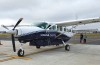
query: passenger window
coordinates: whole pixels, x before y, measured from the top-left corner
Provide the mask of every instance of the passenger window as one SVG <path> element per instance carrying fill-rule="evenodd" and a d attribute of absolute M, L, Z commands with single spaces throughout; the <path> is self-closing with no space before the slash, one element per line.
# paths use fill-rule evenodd
<path fill-rule="evenodd" d="M 56 26 L 53 26 L 48 29 L 52 30 L 56 30 Z"/>
<path fill-rule="evenodd" d="M 60 25 L 60 31 L 62 31 L 62 27 Z"/>
<path fill-rule="evenodd" d="M 66 28 L 64 28 L 64 31 L 66 31 Z"/>
<path fill-rule="evenodd" d="M 54 31 L 56 28 L 55 26 L 52 27 Z"/>

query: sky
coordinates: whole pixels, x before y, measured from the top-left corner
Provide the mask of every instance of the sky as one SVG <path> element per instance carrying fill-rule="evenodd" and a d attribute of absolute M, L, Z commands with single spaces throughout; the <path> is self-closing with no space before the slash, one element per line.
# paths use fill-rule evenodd
<path fill-rule="evenodd" d="M 100 17 L 100 0 L 0 0 L 0 25 L 10 25 L 15 24 L 18 20 L 18 19 L 22 17 L 23 18 L 24 18 L 22 22 L 20 23 L 23 24 L 28 24 L 36 22 L 44 21 L 49 22 L 57 22 L 69 20 L 82 19 L 89 18 Z"/>

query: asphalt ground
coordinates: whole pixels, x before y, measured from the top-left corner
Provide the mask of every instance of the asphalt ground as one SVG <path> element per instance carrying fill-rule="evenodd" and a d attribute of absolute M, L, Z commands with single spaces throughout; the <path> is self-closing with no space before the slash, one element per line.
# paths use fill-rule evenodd
<path fill-rule="evenodd" d="M 13 52 L 12 48 L 12 44 L 10 40 L 4 41 L 6 40 L 1 40 L 1 43 L 4 45 L 0 45 L 0 65 L 100 65 L 100 40 L 99 36 L 95 37 L 88 37 L 87 39 L 87 43 L 83 44 L 85 43 L 81 43 L 80 45 L 79 41 L 79 37 L 74 37 L 67 43 L 69 43 L 71 47 L 70 51 L 65 51 L 63 46 L 51 46 L 41 47 L 40 49 L 36 49 L 36 48 L 32 46 L 28 46 L 28 44 L 24 44 L 23 49 L 24 47 L 25 52 L 25 56 L 23 57 L 19 57 L 17 56 L 17 52 L 14 52 Z M 16 47 L 18 52 L 19 46 L 20 48 L 20 44 L 17 40 L 16 43 Z"/>

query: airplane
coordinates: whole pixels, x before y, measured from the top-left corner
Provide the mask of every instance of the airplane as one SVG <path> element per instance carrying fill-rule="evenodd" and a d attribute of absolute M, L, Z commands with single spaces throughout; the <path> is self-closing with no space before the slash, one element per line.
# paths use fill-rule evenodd
<path fill-rule="evenodd" d="M 5 33 L 7 33 L 11 34 L 12 41 L 13 51 L 16 52 L 15 39 L 15 38 L 19 40 L 17 41 L 19 41 L 21 46 L 20 47 L 20 48 L 17 53 L 18 56 L 23 57 L 25 53 L 23 48 L 23 44 L 27 43 L 28 42 L 29 42 L 29 46 L 36 46 L 37 50 L 38 49 L 42 46 L 48 46 L 53 45 L 60 46 L 58 45 L 63 44 L 65 46 L 65 50 L 68 51 L 70 51 L 70 45 L 66 42 L 71 39 L 72 35 L 73 37 L 75 33 L 71 30 L 74 30 L 72 29 L 79 25 L 85 24 L 94 23 L 100 22 L 100 18 L 92 18 L 88 19 L 76 20 L 72 21 L 58 22 L 53 23 L 43 22 L 39 23 L 35 25 L 25 26 L 19 26 L 20 22 L 24 19 L 22 18 L 20 18 L 17 23 L 16 23 L 12 29 L 8 29 L 10 28 L 4 25 L 1 26 L 7 30 Z M 69 29 L 67 29 L 66 26 L 73 26 Z"/>

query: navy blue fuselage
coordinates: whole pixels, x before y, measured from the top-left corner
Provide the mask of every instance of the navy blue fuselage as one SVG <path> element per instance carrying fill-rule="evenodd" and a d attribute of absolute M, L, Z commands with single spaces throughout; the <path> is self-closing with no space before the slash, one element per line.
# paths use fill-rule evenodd
<path fill-rule="evenodd" d="M 69 37 L 68 36 L 57 31 L 47 30 L 42 30 L 44 31 L 39 31 L 26 34 L 24 34 L 18 37 L 19 42 L 23 43 L 30 42 L 30 45 L 37 46 L 43 46 L 52 45 L 56 45 L 63 44 L 62 41 L 62 39 L 65 43 L 66 42 L 71 38 Z"/>

